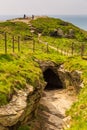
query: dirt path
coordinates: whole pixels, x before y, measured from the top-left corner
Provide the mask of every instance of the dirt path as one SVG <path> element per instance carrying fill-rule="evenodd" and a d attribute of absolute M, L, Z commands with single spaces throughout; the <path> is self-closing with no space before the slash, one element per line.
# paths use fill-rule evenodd
<path fill-rule="evenodd" d="M 51 45 L 48 45 L 48 47 L 64 55 L 70 56 L 73 55 L 69 52 L 66 52 L 62 50 Z M 39 39 L 39 43 L 41 43 L 47 45 L 47 42 L 43 42 L 43 41 Z"/>
<path fill-rule="evenodd" d="M 69 92 L 64 89 L 62 91 L 62 89 L 60 90 L 56 90 L 44 91 L 43 96 L 41 99 L 40 104 L 40 108 L 38 112 L 38 117 L 39 117 L 38 119 L 40 123 L 40 127 L 39 125 L 38 130 L 62 130 L 64 125 L 66 125 L 66 121 L 70 120 L 68 119 L 70 118 L 67 118 L 65 114 L 66 110 L 70 108 L 73 102 L 75 102 L 75 97 L 70 94 L 70 92 Z"/>
<path fill-rule="evenodd" d="M 57 51 L 62 54 L 65 55 L 71 56 L 72 54 L 68 52 L 66 52 L 60 49 L 58 49 L 50 45 L 49 46 L 50 48 L 55 50 L 56 51 Z"/>

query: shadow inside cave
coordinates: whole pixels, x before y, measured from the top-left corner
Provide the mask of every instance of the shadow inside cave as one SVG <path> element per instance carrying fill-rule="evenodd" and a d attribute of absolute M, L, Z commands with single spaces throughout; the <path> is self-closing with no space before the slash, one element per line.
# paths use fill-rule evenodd
<path fill-rule="evenodd" d="M 47 83 L 46 88 L 45 86 L 45 90 L 51 90 L 58 89 L 62 89 L 63 87 L 61 80 L 60 81 L 59 76 L 51 69 L 50 68 L 46 69 L 43 73 L 44 77 L 44 79 Z"/>

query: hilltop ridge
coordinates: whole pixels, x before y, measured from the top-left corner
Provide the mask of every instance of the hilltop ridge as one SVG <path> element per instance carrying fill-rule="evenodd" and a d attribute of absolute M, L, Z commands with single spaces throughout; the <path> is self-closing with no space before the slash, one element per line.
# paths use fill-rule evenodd
<path fill-rule="evenodd" d="M 17 18 L 11 20 L 7 20 L 7 21 L 1 23 L 0 21 L 0 26 L 1 24 L 0 29 L 0 30 L 2 29 L 1 25 L 2 27 L 3 25 L 3 30 L 8 31 L 12 32 L 11 31 L 10 29 L 14 27 L 14 26 L 16 27 L 18 24 L 19 28 L 17 30 L 15 29 L 15 31 L 16 35 L 18 30 L 19 32 L 17 33 L 21 34 L 21 31 L 24 31 L 22 30 L 20 30 L 23 24 L 24 24 L 25 27 L 24 28 L 26 27 L 28 29 L 26 30 L 25 31 L 26 34 L 24 35 L 30 35 L 30 33 L 33 29 L 34 30 L 34 34 L 38 35 L 38 33 L 40 33 L 44 36 L 49 36 L 53 37 L 62 38 L 75 39 L 79 41 L 86 41 L 87 39 L 87 31 L 83 30 L 76 26 L 71 23 L 63 21 L 63 20 L 57 18 L 53 18 L 46 16 L 35 16 L 32 18 L 33 17 Z M 7 29 L 7 30 L 5 29 L 6 27 Z"/>

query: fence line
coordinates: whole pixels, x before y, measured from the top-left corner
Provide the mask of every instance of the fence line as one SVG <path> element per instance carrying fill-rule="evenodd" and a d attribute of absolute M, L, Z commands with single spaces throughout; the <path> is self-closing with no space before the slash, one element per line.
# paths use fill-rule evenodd
<path fill-rule="evenodd" d="M 55 50 L 56 52 L 61 54 L 62 55 L 72 56 L 77 55 L 82 56 L 80 57 L 87 56 L 87 50 L 86 52 L 87 45 L 87 43 L 86 45 L 83 41 L 80 46 L 78 43 L 76 46 L 74 42 L 72 42 L 70 47 L 66 50 L 65 51 L 63 47 L 62 49 L 60 48 L 58 47 L 60 46 L 55 47 L 51 45 L 46 42 L 41 41 L 43 40 L 38 39 L 36 43 L 36 40 L 32 38 L 31 40 L 27 40 L 26 43 L 22 40 L 23 38 L 24 37 L 12 35 L 6 32 L 3 33 L 0 33 L 3 36 L 2 41 L 4 40 L 4 45 L 3 43 L 0 47 L 1 48 L 3 44 L 4 46 L 4 50 L 5 52 L 3 53 L 7 54 L 9 51 L 8 52 L 9 48 L 11 48 L 13 53 L 19 52 L 23 51 L 24 48 L 28 49 L 32 49 L 32 50 L 34 53 L 36 49 L 42 49 L 40 50 L 47 52 L 45 53 L 50 53 L 52 52 L 51 49 Z M 11 38 L 8 37 L 11 36 Z M 1 41 L 0 43 L 1 45 Z"/>
<path fill-rule="evenodd" d="M 5 33 L 5 54 L 7 54 L 7 33 Z"/>
<path fill-rule="evenodd" d="M 12 46 L 13 50 L 13 54 L 14 52 L 14 47 L 15 37 L 13 35 L 12 39 L 13 43 L 12 41 L 13 45 L 12 43 L 13 48 Z"/>
<path fill-rule="evenodd" d="M 18 52 L 20 52 L 20 36 L 18 36 Z"/>

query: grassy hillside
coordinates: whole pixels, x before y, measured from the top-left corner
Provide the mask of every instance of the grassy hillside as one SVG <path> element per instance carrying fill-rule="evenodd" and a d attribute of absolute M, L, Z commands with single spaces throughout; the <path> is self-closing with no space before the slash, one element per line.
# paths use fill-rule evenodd
<path fill-rule="evenodd" d="M 64 48 L 65 50 L 70 48 L 72 42 L 76 42 L 76 48 L 75 48 L 78 52 L 78 48 L 81 42 L 86 42 L 87 34 L 87 32 L 86 32 L 71 24 L 58 19 L 51 18 L 45 17 L 47 18 L 39 18 L 35 20 L 31 21 L 31 23 L 30 23 L 33 27 L 35 32 L 34 33 L 33 38 L 35 41 L 35 50 L 33 50 L 33 41 L 28 39 L 26 42 L 22 40 L 21 43 L 21 50 L 18 54 L 17 47 L 14 54 L 11 50 L 10 52 L 8 47 L 8 54 L 4 54 L 4 50 L 3 48 L 1 52 L 1 49 L 4 44 L 3 37 L 3 32 L 8 32 L 8 45 L 12 50 L 12 43 L 11 39 L 12 35 L 16 36 L 21 35 L 24 40 L 26 36 L 28 36 L 32 37 L 31 30 L 31 29 L 27 24 L 20 22 L 9 22 L 11 21 L 0 23 L 0 51 L 0 105 L 3 105 L 8 103 L 11 98 L 11 97 L 14 92 L 14 88 L 21 89 L 22 89 L 27 85 L 25 84 L 30 84 L 34 86 L 35 87 L 37 87 L 35 82 L 39 80 L 43 82 L 43 78 L 39 66 L 36 62 L 36 59 L 43 60 L 49 60 L 53 61 L 57 63 L 64 63 L 65 70 L 66 69 L 67 69 L 71 71 L 74 70 L 79 70 L 83 72 L 82 77 L 84 81 L 84 87 L 81 91 L 78 97 L 78 102 L 74 103 L 70 110 L 66 113 L 72 117 L 71 124 L 71 128 L 68 129 L 71 130 L 86 130 L 87 128 L 87 64 L 86 60 L 81 59 L 81 57 L 77 56 L 78 57 L 68 56 L 64 56 L 60 54 L 54 50 L 50 49 L 50 52 L 47 52 L 47 48 L 46 45 L 45 45 L 38 43 L 38 39 L 37 34 L 40 33 L 42 34 L 41 39 L 43 41 L 47 42 L 51 45 L 55 47 Z M 50 35 L 54 33 L 54 31 L 58 29 L 58 28 L 62 29 L 62 30 L 64 34 L 62 37 L 61 37 L 57 35 L 52 36 Z M 68 38 L 64 36 L 65 34 L 69 34 L 69 29 L 73 29 L 74 31 L 74 37 L 72 38 Z M 17 42 L 15 42 L 15 46 L 17 46 Z"/>
<path fill-rule="evenodd" d="M 84 46 L 84 55 L 87 55 L 87 49 L 86 51 L 87 45 L 87 32 L 81 29 L 70 23 L 63 21 L 59 19 L 51 18 L 47 17 L 45 18 L 39 18 L 35 20 L 31 21 L 31 23 L 33 27 L 36 34 L 41 33 L 42 37 L 41 35 L 40 40 L 41 40 L 48 43 L 50 45 L 52 45 L 57 48 L 62 49 L 65 51 L 69 51 L 71 54 L 72 48 L 72 42 L 73 44 L 73 49 L 76 54 L 77 52 L 77 55 L 81 55 L 81 47 Z"/>
<path fill-rule="evenodd" d="M 60 29 L 62 30 L 64 35 L 69 34 L 69 31 L 72 29 L 74 32 L 73 31 L 74 35 L 74 39 L 77 39 L 81 41 L 81 40 L 85 40 L 87 37 L 87 32 L 86 32 L 82 30 L 70 23 L 63 21 L 59 19 L 51 18 L 47 17 L 45 18 L 39 18 L 35 20 L 31 21 L 32 26 L 35 28 L 35 32 L 38 33 L 42 33 L 42 35 L 49 36 L 55 31 L 55 30 Z"/>
<path fill-rule="evenodd" d="M 29 34 L 30 33 L 29 26 L 26 24 L 22 22 L 13 22 L 8 21 L 4 22 L 1 22 L 0 25 L 0 32 L 5 32 L 3 31 L 13 34 L 22 34 L 20 35 L 25 34 Z"/>
<path fill-rule="evenodd" d="M 18 55 L 14 54 L 13 56 L 13 54 L 9 54 L 5 55 L 5 54 L 0 55 L 0 105 L 2 105 L 8 103 L 11 98 L 11 97 L 14 92 L 14 88 L 20 89 L 24 89 L 22 88 L 26 87 L 26 84 L 30 84 L 34 86 L 35 88 L 36 86 L 34 85 L 35 83 L 36 78 L 38 83 L 38 79 L 42 79 L 41 74 L 41 70 L 39 68 L 37 63 L 33 61 L 32 54 L 33 53 L 28 53 L 23 55 L 23 54 Z"/>
<path fill-rule="evenodd" d="M 67 115 L 70 115 L 72 117 L 71 122 L 70 121 L 71 127 L 67 130 L 86 130 L 87 128 L 87 63 L 84 59 L 83 61 L 80 57 L 70 57 L 65 64 L 65 68 L 66 68 L 72 71 L 73 70 L 80 70 L 82 73 L 82 78 L 84 82 L 84 88 L 82 88 L 79 95 L 78 96 L 78 101 L 72 105 L 71 109 L 68 111 L 67 110 Z"/>

